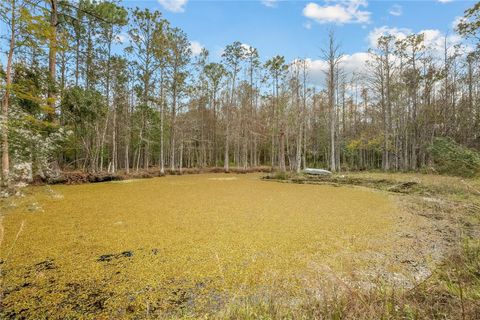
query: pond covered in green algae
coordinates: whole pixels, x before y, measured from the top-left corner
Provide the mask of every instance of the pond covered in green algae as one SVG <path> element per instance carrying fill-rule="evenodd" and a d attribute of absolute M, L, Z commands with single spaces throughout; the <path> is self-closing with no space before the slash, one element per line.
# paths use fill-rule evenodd
<path fill-rule="evenodd" d="M 394 237 L 399 219 L 405 219 L 388 194 L 361 188 L 287 184 L 262 181 L 257 174 L 238 175 L 206 174 L 69 186 L 35 187 L 28 189 L 26 198 L 15 200 L 16 207 L 4 214 L 3 225 L 5 231 L 0 253 L 2 273 L 3 317 L 58 318 L 85 316 L 114 318 L 216 313 L 241 300 L 249 299 L 260 300 L 275 293 L 277 298 L 293 302 L 293 297 L 318 291 L 323 280 L 333 275 L 359 274 L 361 270 L 387 270 L 401 272 L 401 267 L 390 261 L 380 258 L 387 256 L 404 244 Z"/>

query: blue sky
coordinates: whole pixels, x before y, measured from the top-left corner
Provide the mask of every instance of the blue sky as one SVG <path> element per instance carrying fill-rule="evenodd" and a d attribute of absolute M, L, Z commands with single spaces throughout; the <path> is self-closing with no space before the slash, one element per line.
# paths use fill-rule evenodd
<path fill-rule="evenodd" d="M 452 26 L 455 20 L 462 16 L 465 10 L 476 3 L 471 0 L 412 0 L 408 1 L 350 0 L 294 1 L 270 0 L 145 0 L 139 1 L 121 0 L 124 6 L 157 9 L 175 26 L 185 30 L 192 44 L 192 51 L 197 54 L 203 46 L 210 51 L 211 61 L 219 61 L 224 46 L 236 41 L 258 48 L 262 62 L 277 54 L 284 55 L 288 62 L 301 57 L 309 60 L 309 78 L 312 84 L 323 85 L 326 63 L 321 58 L 321 49 L 326 46 L 328 31 L 333 28 L 341 45 L 341 52 L 346 55 L 342 58 L 342 67 L 346 73 L 362 73 L 365 69 L 365 62 L 368 58 L 367 49 L 373 46 L 380 35 L 390 33 L 400 38 L 412 32 L 422 32 L 425 36 L 426 47 L 441 57 L 446 36 L 450 46 L 460 43 L 462 39 L 454 33 Z M 5 63 L 6 55 L 0 53 L 0 62 Z M 128 40 L 118 46 L 119 50 L 127 44 Z M 0 25 L 0 34 L 5 31 L 4 25 Z"/>
<path fill-rule="evenodd" d="M 432 37 L 442 37 L 446 33 L 453 35 L 452 24 L 455 19 L 463 14 L 464 10 L 472 6 L 476 1 L 438 0 L 410 1 L 374 1 L 360 0 L 318 1 L 244 0 L 213 1 L 197 0 L 161 0 L 137 1 L 123 0 L 124 5 L 128 7 L 146 7 L 160 10 L 173 25 L 182 28 L 194 43 L 194 48 L 205 47 L 210 51 L 213 59 L 220 54 L 223 47 L 236 40 L 257 48 L 264 59 L 277 54 L 283 55 L 288 59 L 302 58 L 319 59 L 320 50 L 326 43 L 327 31 L 333 27 L 341 44 L 343 53 L 350 54 L 366 51 L 371 44 L 373 37 L 381 32 L 389 31 L 406 33 L 427 30 L 433 31 Z"/>

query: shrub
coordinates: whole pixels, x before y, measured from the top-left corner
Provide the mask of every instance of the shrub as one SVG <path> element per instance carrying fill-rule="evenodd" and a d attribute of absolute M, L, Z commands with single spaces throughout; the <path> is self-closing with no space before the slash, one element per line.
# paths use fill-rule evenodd
<path fill-rule="evenodd" d="M 472 177 L 480 175 L 480 153 L 465 147 L 457 143 L 452 138 L 435 138 L 429 148 L 432 158 L 435 170 L 441 174 L 446 174 L 467 177 Z"/>

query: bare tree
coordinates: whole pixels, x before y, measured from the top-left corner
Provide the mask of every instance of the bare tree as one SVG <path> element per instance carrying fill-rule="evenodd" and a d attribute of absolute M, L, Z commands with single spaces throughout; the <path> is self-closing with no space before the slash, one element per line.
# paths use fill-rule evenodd
<path fill-rule="evenodd" d="M 333 172 L 337 170 L 336 159 L 336 108 L 335 104 L 336 71 L 343 56 L 340 52 L 340 47 L 335 38 L 335 34 L 333 30 L 329 31 L 328 48 L 323 50 L 322 51 L 324 60 L 326 60 L 328 65 L 328 70 L 326 71 L 327 79 L 328 102 L 329 110 L 330 132 L 330 168 Z"/>

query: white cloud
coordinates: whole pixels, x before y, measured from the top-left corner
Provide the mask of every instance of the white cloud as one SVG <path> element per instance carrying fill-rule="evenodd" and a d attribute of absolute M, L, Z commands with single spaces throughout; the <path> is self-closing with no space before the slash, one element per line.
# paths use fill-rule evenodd
<path fill-rule="evenodd" d="M 399 4 L 394 4 L 389 10 L 389 14 L 395 16 L 400 16 L 404 13 L 403 12 L 402 6 L 398 5 Z"/>
<path fill-rule="evenodd" d="M 426 48 L 427 48 L 437 53 L 441 54 L 445 49 L 445 41 L 448 49 L 453 50 L 453 46 L 461 44 L 462 38 L 456 34 L 446 35 L 440 31 L 435 29 L 426 29 L 419 32 L 424 34 L 424 41 Z"/>
<path fill-rule="evenodd" d="M 306 21 L 303 25 L 303 27 L 304 27 L 309 30 L 312 28 L 312 23 L 310 21 Z"/>
<path fill-rule="evenodd" d="M 453 50 L 453 47 L 461 43 L 461 37 L 455 34 L 450 35 L 446 35 L 439 30 L 435 29 L 424 29 L 414 33 L 423 34 L 424 36 L 424 46 L 429 50 L 435 55 L 442 55 L 445 48 L 445 42 L 446 40 L 447 47 Z M 385 26 L 379 27 L 381 28 L 376 28 L 369 33 L 368 38 L 369 43 L 370 47 L 375 48 L 377 47 L 377 42 L 379 37 L 385 35 L 390 35 L 394 36 L 398 40 L 405 39 L 409 35 L 415 32 L 413 30 L 406 28 L 392 28 Z"/>
<path fill-rule="evenodd" d="M 463 16 L 456 16 L 454 20 L 451 25 L 452 29 L 455 30 L 457 28 L 458 24 L 459 24 L 465 20 Z"/>
<path fill-rule="evenodd" d="M 366 67 L 366 62 L 370 57 L 367 52 L 358 52 L 350 55 L 344 55 L 341 60 L 340 65 L 341 68 L 347 76 L 351 76 L 354 73 L 363 73 Z M 325 60 L 319 59 L 314 60 L 312 59 L 306 59 L 308 64 L 309 78 L 311 83 L 319 86 L 325 85 L 325 73 L 328 68 L 328 64 Z"/>
<path fill-rule="evenodd" d="M 248 44 L 244 43 L 242 43 L 241 46 L 244 50 L 251 50 L 252 48 L 252 46 Z"/>
<path fill-rule="evenodd" d="M 190 44 L 190 48 L 193 56 L 195 56 L 199 55 L 204 47 L 200 42 L 196 41 L 191 41 Z"/>
<path fill-rule="evenodd" d="M 116 39 L 116 42 L 121 44 L 126 43 L 129 38 L 128 34 L 124 32 L 123 32 L 119 34 Z"/>
<path fill-rule="evenodd" d="M 438 0 L 438 2 L 442 3 L 446 3 L 454 1 L 452 0 Z"/>
<path fill-rule="evenodd" d="M 183 12 L 185 11 L 185 7 L 188 1 L 189 0 L 157 0 L 158 2 L 164 9 L 169 11 L 178 13 Z"/>
<path fill-rule="evenodd" d="M 320 85 L 324 85 L 325 77 L 325 72 L 328 68 L 328 65 L 326 61 L 320 59 L 314 60 L 310 59 L 306 59 L 308 66 L 308 73 L 309 79 L 312 84 Z"/>
<path fill-rule="evenodd" d="M 319 23 L 334 23 L 338 24 L 355 23 L 366 23 L 370 22 L 370 17 L 371 13 L 369 11 L 361 10 L 362 7 L 367 7 L 368 4 L 366 0 L 341 0 L 334 2 L 329 0 L 326 5 L 322 6 L 312 2 L 308 3 L 303 10 L 303 15 Z"/>
<path fill-rule="evenodd" d="M 278 0 L 262 0 L 261 2 L 264 6 L 272 8 L 277 7 L 278 3 Z"/>
<path fill-rule="evenodd" d="M 369 46 L 373 48 L 377 47 L 377 43 L 378 39 L 382 36 L 389 35 L 395 36 L 394 37 L 399 40 L 406 38 L 407 35 L 412 33 L 412 30 L 407 28 L 398 28 L 394 27 L 382 26 L 383 27 L 376 28 L 369 32 L 368 38 Z"/>
<path fill-rule="evenodd" d="M 342 58 L 341 63 L 343 68 L 346 73 L 354 73 L 352 72 L 358 73 L 362 72 L 364 70 L 366 61 L 369 59 L 370 55 L 366 52 L 358 52 L 350 55 L 346 55 Z"/>

